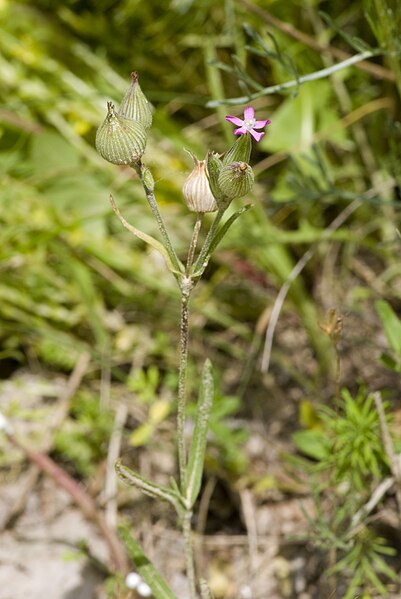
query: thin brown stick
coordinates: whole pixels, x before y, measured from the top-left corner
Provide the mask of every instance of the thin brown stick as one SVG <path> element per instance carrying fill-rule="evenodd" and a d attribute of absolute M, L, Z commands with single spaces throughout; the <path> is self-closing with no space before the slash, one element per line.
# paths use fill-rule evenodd
<path fill-rule="evenodd" d="M 109 548 L 111 563 L 113 568 L 122 573 L 126 573 L 128 569 L 126 554 L 121 542 L 113 530 L 107 524 L 103 516 L 100 512 L 93 498 L 68 474 L 59 466 L 46 454 L 30 449 L 20 442 L 14 434 L 8 433 L 7 437 L 11 443 L 22 451 L 29 461 L 37 465 L 40 470 L 52 478 L 58 486 L 62 488 L 69 494 L 80 509 L 85 517 L 96 523 L 102 534 Z"/>
<path fill-rule="evenodd" d="M 41 441 L 41 451 L 45 453 L 49 453 L 53 447 L 55 431 L 59 429 L 65 419 L 69 409 L 70 402 L 80 385 L 83 377 L 87 371 L 90 361 L 90 357 L 89 353 L 85 352 L 78 359 L 65 387 L 60 395 L 56 408 L 52 414 L 51 421 L 48 426 Z M 22 485 L 22 490 L 19 496 L 10 509 L 8 513 L 3 520 L 2 525 L 3 529 L 10 528 L 24 510 L 31 493 L 37 482 L 41 472 L 37 465 L 31 464 Z"/>

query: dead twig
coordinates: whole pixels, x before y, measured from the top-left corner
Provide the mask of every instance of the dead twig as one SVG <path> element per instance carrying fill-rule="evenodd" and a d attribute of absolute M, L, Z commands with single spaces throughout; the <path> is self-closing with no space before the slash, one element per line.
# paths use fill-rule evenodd
<path fill-rule="evenodd" d="M 99 510 L 94 499 L 70 476 L 46 454 L 38 451 L 32 450 L 19 441 L 14 433 L 6 432 L 9 441 L 23 452 L 29 461 L 36 465 L 41 471 L 49 476 L 55 481 L 57 485 L 65 490 L 69 494 L 80 509 L 85 517 L 96 523 L 102 534 L 109 548 L 111 562 L 113 569 L 123 573 L 128 572 L 127 558 L 123 547 L 117 535 L 108 525 L 103 515 Z"/>

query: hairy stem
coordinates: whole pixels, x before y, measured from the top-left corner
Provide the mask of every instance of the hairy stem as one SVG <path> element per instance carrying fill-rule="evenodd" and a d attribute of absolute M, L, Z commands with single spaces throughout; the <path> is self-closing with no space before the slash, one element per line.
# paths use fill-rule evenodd
<path fill-rule="evenodd" d="M 185 483 L 186 467 L 185 425 L 186 393 L 187 367 L 189 335 L 189 304 L 191 292 L 193 288 L 193 283 L 189 277 L 184 277 L 181 286 L 181 310 L 180 333 L 180 350 L 179 365 L 178 388 L 177 425 L 177 433 L 178 455 L 180 477 L 181 489 L 183 492 Z"/>
<path fill-rule="evenodd" d="M 191 520 L 192 516 L 192 510 L 186 510 L 184 517 L 183 524 L 184 548 L 185 552 L 186 566 L 188 581 L 189 585 L 190 599 L 197 599 L 196 586 L 196 580 L 194 560 L 192 538 Z"/>
<path fill-rule="evenodd" d="M 192 281 L 189 277 L 185 276 L 181 284 L 181 311 L 180 334 L 180 350 L 179 369 L 178 392 L 177 423 L 177 442 L 181 492 L 184 493 L 185 487 L 187 464 L 186 445 L 185 441 L 186 403 L 186 390 L 188 351 L 189 337 L 189 304 L 191 292 L 194 285 Z M 186 506 L 182 524 L 186 565 L 186 569 L 190 593 L 190 599 L 196 599 L 196 592 L 195 571 L 192 541 L 191 525 L 192 509 Z M 188 254 L 191 255 L 192 246 Z"/>

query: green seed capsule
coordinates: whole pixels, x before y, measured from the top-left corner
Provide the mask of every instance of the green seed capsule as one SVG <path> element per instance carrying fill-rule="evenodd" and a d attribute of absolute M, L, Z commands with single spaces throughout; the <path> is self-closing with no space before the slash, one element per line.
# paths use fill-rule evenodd
<path fill-rule="evenodd" d="M 108 113 L 102 125 L 98 128 L 96 136 L 96 149 L 104 159 L 114 164 L 121 165 L 129 165 L 138 161 L 145 151 L 147 136 L 145 129 L 140 123 L 124 117 L 116 113 L 112 102 L 107 102 Z"/>
<path fill-rule="evenodd" d="M 131 84 L 124 97 L 118 112 L 119 115 L 140 122 L 146 130 L 152 125 L 152 113 L 150 104 L 141 89 L 139 84 L 137 71 L 136 72 L 131 73 Z"/>
<path fill-rule="evenodd" d="M 254 176 L 252 168 L 244 162 L 233 162 L 233 163 L 222 167 L 222 169 L 219 176 L 218 183 L 221 190 L 225 197 L 230 200 L 244 196 L 251 190 L 254 180 Z"/>

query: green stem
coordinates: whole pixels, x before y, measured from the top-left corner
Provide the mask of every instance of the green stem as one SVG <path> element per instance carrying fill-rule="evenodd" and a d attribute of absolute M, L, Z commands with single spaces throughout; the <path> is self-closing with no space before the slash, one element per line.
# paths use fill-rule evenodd
<path fill-rule="evenodd" d="M 216 233 L 222 217 L 226 209 L 226 208 L 219 210 L 216 215 L 215 219 L 207 235 L 205 242 L 198 258 L 194 266 L 193 271 L 195 273 L 199 271 L 203 272 L 203 271 L 207 264 L 205 262 L 207 258 L 213 238 Z"/>
<path fill-rule="evenodd" d="M 196 586 L 196 580 L 194 560 L 192 538 L 191 520 L 192 516 L 192 510 L 186 510 L 183 522 L 183 527 L 184 547 L 186 563 L 186 568 L 189 586 L 190 599 L 197 599 Z"/>
<path fill-rule="evenodd" d="M 201 226 L 203 217 L 203 213 L 199 212 L 198 211 L 195 223 L 191 241 L 188 253 L 186 268 L 186 275 L 189 276 L 190 270 L 192 266 L 196 249 L 199 233 Z"/>
<path fill-rule="evenodd" d="M 178 387 L 177 424 L 177 434 L 178 456 L 180 477 L 181 491 L 183 491 L 186 477 L 186 465 L 187 459 L 185 441 L 185 429 L 186 391 L 187 369 L 189 334 L 189 304 L 191 292 L 193 288 L 193 283 L 189 277 L 185 276 L 182 281 L 181 286 L 181 310 L 180 333 L 180 353 L 179 364 Z"/>
<path fill-rule="evenodd" d="M 140 161 L 132 165 L 139 177 L 144 188 L 147 199 L 160 231 L 163 241 L 163 243 L 170 257 L 172 263 L 177 272 L 176 277 L 178 280 L 178 274 L 184 270 L 184 268 L 174 249 L 170 239 L 162 216 L 159 209 L 153 189 L 147 182 L 144 177 L 144 166 Z"/>

